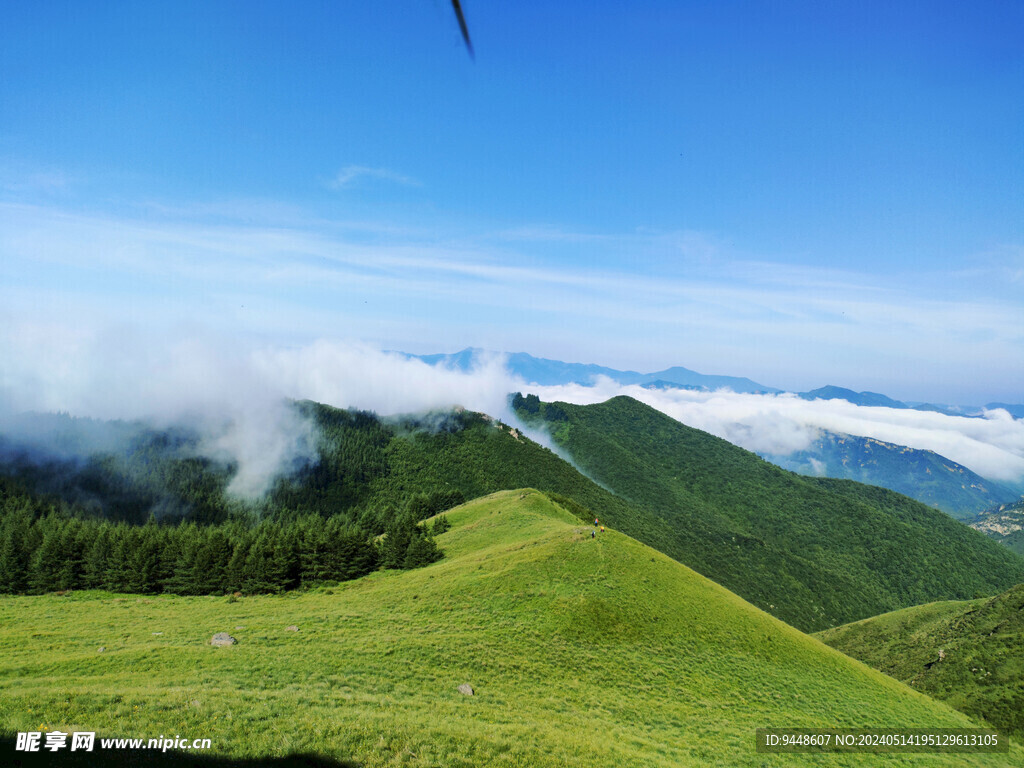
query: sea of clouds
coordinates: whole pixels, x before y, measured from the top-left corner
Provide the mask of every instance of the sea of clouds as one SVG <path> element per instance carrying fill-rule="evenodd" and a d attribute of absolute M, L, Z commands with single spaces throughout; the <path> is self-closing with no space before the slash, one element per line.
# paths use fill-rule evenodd
<path fill-rule="evenodd" d="M 243 497 L 259 497 L 276 478 L 315 456 L 315 430 L 288 403 L 304 398 L 341 407 L 355 407 L 387 415 L 461 406 L 511 421 L 506 395 L 514 391 L 537 393 L 545 401 L 596 403 L 624 393 L 690 425 L 762 454 L 784 455 L 809 447 L 822 430 L 864 436 L 941 454 L 992 480 L 1024 483 L 1024 422 L 1000 410 L 986 412 L 982 418 L 957 417 L 931 412 L 859 406 L 843 401 L 806 401 L 790 394 L 770 395 L 647 389 L 600 378 L 590 385 L 536 386 L 511 376 L 501 355 L 483 356 L 472 371 L 453 370 L 352 341 L 324 340 L 294 346 L 247 344 L 205 333 L 164 335 L 143 333 L 129 327 L 107 327 L 101 331 L 20 322 L 0 331 L 0 432 L 15 414 L 26 412 L 63 412 L 102 419 L 142 420 L 155 426 L 184 425 L 200 430 L 203 453 L 239 465 L 230 490 Z"/>
<path fill-rule="evenodd" d="M 680 389 L 654 390 L 636 386 L 622 386 L 611 380 L 600 380 L 591 386 L 529 387 L 545 400 L 559 400 L 581 404 L 601 402 L 620 393 L 635 398 L 690 426 L 701 429 L 754 452 L 782 456 L 810 447 L 822 431 L 862 436 L 919 449 L 931 450 L 966 466 L 986 478 L 1019 483 L 1024 479 L 1024 421 L 1014 419 L 1004 410 L 986 411 L 981 419 L 917 410 L 859 406 L 843 400 L 805 400 L 793 394 L 766 395 L 735 393 L 730 391 L 700 392 Z"/>

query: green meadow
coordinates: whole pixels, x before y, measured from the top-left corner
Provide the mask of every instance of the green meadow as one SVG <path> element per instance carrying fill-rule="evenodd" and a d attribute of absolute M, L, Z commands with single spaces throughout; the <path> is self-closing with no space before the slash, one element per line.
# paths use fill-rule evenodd
<path fill-rule="evenodd" d="M 985 720 L 1017 740 L 1024 739 L 1024 588 L 1023 584 L 993 598 L 965 601 L 944 601 L 905 609 L 824 631 L 817 636 L 826 643 L 962 711 Z"/>
<path fill-rule="evenodd" d="M 659 552 L 611 529 L 592 538 L 590 527 L 539 491 L 499 492 L 447 512 L 453 528 L 437 538 L 445 559 L 417 570 L 380 572 L 336 586 L 275 596 L 217 597 L 140 596 L 94 592 L 0 597 L 0 721 L 8 735 L 29 730 L 96 731 L 98 736 L 211 738 L 214 755 L 235 760 L 306 754 L 362 766 L 752 766 L 821 765 L 1010 766 L 1024 763 L 1021 749 L 1002 755 L 767 755 L 753 752 L 757 727 L 977 727 L 968 717 L 804 635 Z M 211 647 L 211 635 L 224 631 L 238 639 L 234 647 Z M 472 697 L 456 691 L 464 682 L 474 687 Z M 66 753 L 54 756 L 53 765 L 69 764 Z"/>

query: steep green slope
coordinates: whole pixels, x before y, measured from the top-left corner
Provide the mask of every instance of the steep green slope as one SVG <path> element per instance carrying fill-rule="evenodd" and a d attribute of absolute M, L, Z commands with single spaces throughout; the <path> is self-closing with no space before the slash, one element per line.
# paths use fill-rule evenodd
<path fill-rule="evenodd" d="M 112 424 L 55 415 L 42 419 L 75 451 L 49 456 L 40 448 L 22 449 L 0 435 L 0 488 L 30 489 L 43 507 L 57 497 L 82 513 L 143 524 L 152 513 L 161 521 L 185 520 L 205 524 L 221 522 L 242 512 L 287 519 L 308 513 L 343 517 L 373 532 L 382 532 L 395 514 L 413 506 L 421 517 L 468 499 L 505 488 L 531 485 L 569 495 L 585 504 L 600 504 L 628 516 L 628 505 L 579 474 L 572 466 L 507 425 L 468 411 L 430 413 L 387 419 L 371 413 L 303 402 L 295 406 L 312 425 L 316 435 L 315 459 L 278 482 L 265 499 L 255 502 L 232 497 L 227 490 L 236 467 L 199 457 L 201 436 L 184 429 L 157 431 L 138 425 L 122 426 L 116 437 L 100 442 L 94 432 L 110 433 Z M 88 445 L 99 445 L 102 449 L 89 453 Z"/>
<path fill-rule="evenodd" d="M 1023 584 L 991 599 L 941 602 L 909 608 L 825 631 L 818 635 L 824 642 L 972 716 L 983 718 L 1003 732 L 1024 740 L 1024 588 Z"/>
<path fill-rule="evenodd" d="M 607 510 L 617 518 L 641 526 L 646 515 L 589 479 L 556 454 L 523 435 L 513 427 L 483 415 L 467 411 L 437 413 L 385 420 L 366 414 L 307 403 L 314 411 L 323 439 L 319 464 L 278 487 L 271 502 L 285 512 L 314 512 L 326 515 L 346 514 L 367 522 L 388 517 L 414 503 L 430 515 L 450 505 L 443 503 L 449 498 L 471 499 L 503 489 L 528 486 L 564 495 L 589 508 Z"/>
<path fill-rule="evenodd" d="M 814 630 L 939 598 L 966 598 L 998 592 L 1024 579 L 1024 560 L 944 514 L 893 492 L 851 482 L 806 478 L 787 472 L 728 442 L 682 424 L 656 410 L 625 396 L 594 405 L 540 404 L 534 397 L 515 400 L 524 419 L 545 423 L 555 441 L 568 452 L 585 472 L 646 513 L 630 521 L 610 518 L 618 528 L 660 549 L 798 628 Z"/>
<path fill-rule="evenodd" d="M 981 477 L 966 467 L 931 451 L 915 449 L 864 437 L 824 432 L 808 448 L 785 456 L 765 455 L 766 459 L 785 469 L 807 475 L 852 480 L 893 490 L 941 510 L 960 520 L 969 520 L 980 511 L 1018 497 L 1011 489 Z"/>
<path fill-rule="evenodd" d="M 971 727 L 968 718 L 803 635 L 658 552 L 612 530 L 591 539 L 588 527 L 538 491 L 503 492 L 448 512 L 453 528 L 439 538 L 447 558 L 417 571 L 379 573 L 330 589 L 281 597 L 214 598 L 124 597 L 101 593 L 0 598 L 0 719 L 10 731 L 54 729 L 145 737 L 167 734 L 211 738 L 215 752 L 240 758 L 303 752 L 374 766 L 587 766 L 778 766 L 795 764 L 792 756 L 754 753 L 756 727 Z M 1007 755 L 891 755 L 886 765 L 1001 766 L 1018 765 L 1024 754 L 1017 748 Z M 822 755 L 797 761 L 817 765 L 878 765 L 880 757 Z M 208 640 L 217 631 L 229 631 L 239 644 L 213 649 Z M 456 692 L 463 682 L 474 687 L 473 697 Z"/>

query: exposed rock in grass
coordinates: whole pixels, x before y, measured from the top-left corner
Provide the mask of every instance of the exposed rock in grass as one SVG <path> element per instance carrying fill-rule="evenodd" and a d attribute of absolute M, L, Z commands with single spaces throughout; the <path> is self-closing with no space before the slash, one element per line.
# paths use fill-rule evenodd
<path fill-rule="evenodd" d="M 220 632 L 213 635 L 210 644 L 216 647 L 227 646 L 233 645 L 237 643 L 236 639 L 225 632 Z"/>
<path fill-rule="evenodd" d="M 462 694 L 470 696 L 474 695 L 474 689 L 467 682 L 458 686 L 457 691 Z"/>
<path fill-rule="evenodd" d="M 292 625 L 287 627 L 286 626 L 286 631 L 292 631 L 296 632 L 299 630 L 298 626 Z"/>

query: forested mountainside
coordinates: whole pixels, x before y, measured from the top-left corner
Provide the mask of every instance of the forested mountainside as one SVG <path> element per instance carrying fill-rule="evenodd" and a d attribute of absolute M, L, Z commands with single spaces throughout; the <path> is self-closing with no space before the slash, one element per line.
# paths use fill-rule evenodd
<path fill-rule="evenodd" d="M 234 467 L 195 455 L 194 435 L 142 430 L 122 449 L 49 464 L 25 456 L 7 465 L 7 472 L 46 505 L 46 498 L 65 498 L 73 516 L 101 515 L 141 524 L 153 514 L 159 527 L 180 520 L 200 526 L 235 525 L 247 518 L 286 527 L 290 524 L 315 528 L 308 520 L 327 519 L 356 538 L 374 539 L 398 523 L 413 546 L 416 522 L 460 502 L 507 488 L 530 486 L 565 498 L 582 517 L 591 515 L 692 567 L 769 612 L 804 630 L 819 629 L 930 600 L 992 594 L 1024 579 L 1024 560 L 943 514 L 897 494 L 848 482 L 812 480 L 786 472 L 721 440 L 683 425 L 626 397 L 596 406 L 543 405 L 520 412 L 538 425 L 543 421 L 586 474 L 506 423 L 463 410 L 387 419 L 306 401 L 295 406 L 315 424 L 316 457 L 277 482 L 264 500 L 245 503 L 226 492 Z"/>
<path fill-rule="evenodd" d="M 962 598 L 993 594 L 1024 579 L 1024 560 L 942 513 L 897 493 L 849 481 L 808 478 L 785 471 L 726 441 L 687 426 L 628 396 L 588 406 L 542 402 L 534 396 L 516 395 L 512 402 L 523 419 L 550 432 L 552 439 L 573 458 L 582 471 L 644 511 L 643 524 L 668 533 L 656 546 L 758 605 L 806 630 L 843 623 L 839 616 L 867 616 L 932 600 L 935 593 Z M 626 531 L 646 542 L 648 531 Z"/>

